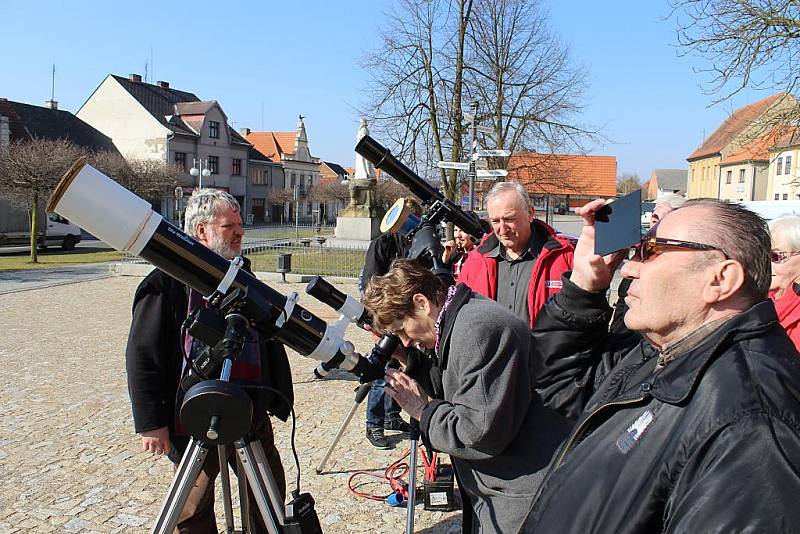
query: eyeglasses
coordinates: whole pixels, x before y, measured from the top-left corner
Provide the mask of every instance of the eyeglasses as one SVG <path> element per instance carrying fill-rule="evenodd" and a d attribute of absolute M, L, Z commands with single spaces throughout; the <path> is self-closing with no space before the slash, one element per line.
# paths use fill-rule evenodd
<path fill-rule="evenodd" d="M 794 251 L 789 251 L 772 250 L 770 253 L 770 259 L 772 263 L 776 263 L 780 264 L 784 263 L 789 260 L 792 256 L 800 255 L 800 252 Z"/>
<path fill-rule="evenodd" d="M 717 247 L 711 245 L 695 242 L 664 238 L 660 238 L 652 235 L 645 235 L 638 244 L 631 248 L 631 253 L 630 258 L 641 262 L 645 262 L 650 258 L 658 255 L 670 249 L 698 250 L 703 251 L 715 250 L 721 252 L 726 259 L 729 259 L 728 255 L 723 251 Z"/>

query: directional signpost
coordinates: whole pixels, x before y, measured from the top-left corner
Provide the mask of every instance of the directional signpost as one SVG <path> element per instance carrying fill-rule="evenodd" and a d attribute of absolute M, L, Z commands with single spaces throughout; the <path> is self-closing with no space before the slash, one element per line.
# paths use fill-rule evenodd
<path fill-rule="evenodd" d="M 469 170 L 470 164 L 467 162 L 456 162 L 444 161 L 440 161 L 436 164 L 438 168 L 446 169 Z"/>
<path fill-rule="evenodd" d="M 503 169 L 490 169 L 492 170 L 487 169 L 483 170 L 484 169 L 480 169 L 476 171 L 476 177 L 480 179 L 481 178 L 491 178 L 504 177 L 508 175 L 508 171 Z"/>

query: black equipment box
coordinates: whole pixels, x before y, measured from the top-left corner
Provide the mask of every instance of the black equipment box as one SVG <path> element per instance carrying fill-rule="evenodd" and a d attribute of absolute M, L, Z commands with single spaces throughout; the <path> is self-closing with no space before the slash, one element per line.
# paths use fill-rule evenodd
<path fill-rule="evenodd" d="M 434 481 L 424 480 L 423 485 L 424 509 L 432 511 L 453 511 L 459 509 L 460 505 L 459 500 L 454 491 L 454 475 L 452 466 L 444 464 L 438 467 L 436 473 L 436 477 Z"/>

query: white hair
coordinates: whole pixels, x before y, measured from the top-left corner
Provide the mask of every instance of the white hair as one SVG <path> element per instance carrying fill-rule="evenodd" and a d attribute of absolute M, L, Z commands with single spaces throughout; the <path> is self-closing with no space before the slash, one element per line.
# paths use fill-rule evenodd
<path fill-rule="evenodd" d="M 658 198 L 655 201 L 655 205 L 664 204 L 669 205 L 672 210 L 680 208 L 686 202 L 686 198 L 681 195 L 672 193 L 673 194 L 668 194 Z"/>
<path fill-rule="evenodd" d="M 527 191 L 521 183 L 514 181 L 497 182 L 487 194 L 485 198 L 485 203 L 487 204 L 498 196 L 508 193 L 514 193 L 518 198 L 519 206 L 523 208 L 526 211 L 532 208 L 532 205 Z"/>
<path fill-rule="evenodd" d="M 774 244 L 776 237 L 782 238 L 792 250 L 787 252 L 795 252 L 800 251 L 800 216 L 796 215 L 785 215 L 769 221 L 769 230 Z"/>
<path fill-rule="evenodd" d="M 228 193 L 217 189 L 205 188 L 201 189 L 195 189 L 187 203 L 185 214 L 184 231 L 193 237 L 197 237 L 197 228 L 199 224 L 211 222 L 218 214 L 221 209 L 228 208 L 232 209 L 235 213 L 240 213 L 240 207 L 236 199 Z"/>

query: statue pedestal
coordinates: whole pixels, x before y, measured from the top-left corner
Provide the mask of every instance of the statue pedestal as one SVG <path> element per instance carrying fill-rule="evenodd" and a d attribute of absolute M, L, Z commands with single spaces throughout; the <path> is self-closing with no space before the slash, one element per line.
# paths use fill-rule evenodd
<path fill-rule="evenodd" d="M 335 232 L 336 239 L 347 239 L 369 241 L 380 235 L 380 218 L 349 216 L 338 216 Z"/>

